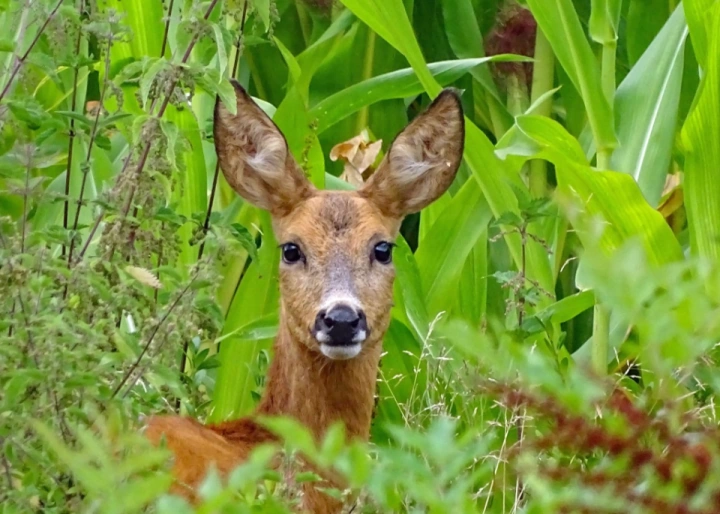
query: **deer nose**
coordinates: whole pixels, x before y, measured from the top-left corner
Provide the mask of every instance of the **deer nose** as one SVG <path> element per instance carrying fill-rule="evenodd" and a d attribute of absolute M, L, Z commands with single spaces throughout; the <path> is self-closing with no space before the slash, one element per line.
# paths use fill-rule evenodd
<path fill-rule="evenodd" d="M 360 343 L 366 338 L 367 332 L 367 324 L 365 316 L 362 310 L 358 310 L 346 305 L 340 304 L 333 307 L 326 311 L 321 311 L 318 315 L 316 321 L 316 327 L 317 337 L 320 342 L 331 345 L 352 345 Z"/>

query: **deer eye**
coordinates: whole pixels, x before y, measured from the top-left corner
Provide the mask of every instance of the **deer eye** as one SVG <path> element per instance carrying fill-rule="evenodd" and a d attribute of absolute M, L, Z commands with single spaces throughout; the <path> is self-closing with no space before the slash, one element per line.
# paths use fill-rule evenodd
<path fill-rule="evenodd" d="M 287 243 L 282 245 L 282 254 L 284 262 L 291 264 L 304 260 L 304 256 L 300 249 L 296 244 L 292 243 Z"/>
<path fill-rule="evenodd" d="M 389 264 L 392 259 L 392 250 L 393 244 L 383 241 L 375 245 L 373 252 L 374 259 L 382 264 Z"/>

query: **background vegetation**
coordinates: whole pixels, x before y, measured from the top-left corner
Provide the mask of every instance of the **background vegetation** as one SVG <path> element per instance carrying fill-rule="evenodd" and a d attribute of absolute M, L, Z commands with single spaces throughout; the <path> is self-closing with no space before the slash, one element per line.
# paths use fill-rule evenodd
<path fill-rule="evenodd" d="M 287 455 L 299 449 L 346 474 L 357 497 L 353 512 L 609 512 L 712 513 L 720 509 L 720 449 L 715 402 L 720 379 L 716 359 L 720 322 L 720 1 L 705 0 L 434 0 L 0 0 L 0 484 L 0 512 L 194 512 L 178 499 L 163 495 L 169 482 L 165 452 L 148 448 L 136 431 L 147 414 L 176 411 L 212 421 L 248 414 L 261 391 L 277 320 L 277 251 L 267 215 L 238 199 L 218 172 L 210 128 L 214 99 L 232 97 L 229 76 L 237 77 L 283 130 L 297 159 L 318 187 L 349 188 L 373 172 L 367 164 L 446 84 L 462 88 L 467 120 L 466 153 L 457 181 L 440 201 L 405 222 L 395 257 L 398 276 L 393 317 L 381 365 L 376 415 L 369 445 L 345 445 L 338 429 L 317 449 L 302 428 L 280 419 L 272 427 L 288 437 Z M 209 476 L 198 512 L 287 512 L 298 492 L 265 469 L 270 454 L 262 449 L 225 484 Z"/>

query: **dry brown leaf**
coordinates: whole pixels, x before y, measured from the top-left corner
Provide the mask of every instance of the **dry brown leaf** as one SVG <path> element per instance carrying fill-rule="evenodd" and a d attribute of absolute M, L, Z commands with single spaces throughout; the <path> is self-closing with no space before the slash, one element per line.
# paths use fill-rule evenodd
<path fill-rule="evenodd" d="M 683 205 L 684 197 L 680 173 L 675 173 L 667 175 L 666 181 L 659 205 L 657 209 L 666 219 L 668 218 Z"/>
<path fill-rule="evenodd" d="M 382 140 L 378 140 L 370 144 L 367 130 L 363 130 L 360 134 L 344 142 L 339 143 L 332 148 L 330 152 L 330 159 L 333 161 L 340 159 L 344 161 L 344 168 L 340 178 L 345 181 L 356 186 L 361 186 L 372 171 L 371 167 L 380 152 L 382 144 Z"/>
<path fill-rule="evenodd" d="M 144 268 L 137 267 L 133 266 L 126 266 L 125 271 L 139 282 L 144 285 L 157 289 L 161 289 L 162 285 L 158 278 L 150 271 Z"/>

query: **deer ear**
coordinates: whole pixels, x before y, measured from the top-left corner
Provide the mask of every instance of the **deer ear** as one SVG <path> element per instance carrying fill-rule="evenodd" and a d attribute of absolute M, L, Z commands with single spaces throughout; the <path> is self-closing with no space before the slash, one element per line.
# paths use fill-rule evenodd
<path fill-rule="evenodd" d="M 284 215 L 290 212 L 298 202 L 310 197 L 314 191 L 312 184 L 308 181 L 290 153 L 286 140 L 278 128 L 236 81 L 232 81 L 236 94 L 237 114 L 233 115 L 219 99 L 216 103 L 214 117 L 214 140 L 220 166 L 228 182 L 238 194 L 256 206 L 269 211 L 275 215 Z"/>
<path fill-rule="evenodd" d="M 454 89 L 445 89 L 432 103 L 425 112 L 414 119 L 395 139 L 378 169 L 360 191 L 361 195 L 371 201 L 387 216 L 397 218 L 419 211 L 440 197 L 454 180 L 462 158 L 464 147 L 464 118 L 459 95 Z"/>

